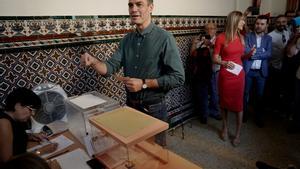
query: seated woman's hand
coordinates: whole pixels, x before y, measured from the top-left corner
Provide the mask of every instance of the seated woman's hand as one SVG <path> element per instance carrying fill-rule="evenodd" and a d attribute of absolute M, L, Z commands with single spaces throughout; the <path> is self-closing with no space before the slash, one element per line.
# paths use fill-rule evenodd
<path fill-rule="evenodd" d="M 48 139 L 47 135 L 43 132 L 39 132 L 41 133 L 32 133 L 28 134 L 28 139 L 31 141 L 35 141 L 39 142 L 43 140 L 47 140 Z"/>
<path fill-rule="evenodd" d="M 45 154 L 52 153 L 53 152 L 57 149 L 58 145 L 58 143 L 51 143 L 49 144 L 48 144 L 42 147 L 37 150 L 38 153 L 36 153 L 42 155 Z"/>

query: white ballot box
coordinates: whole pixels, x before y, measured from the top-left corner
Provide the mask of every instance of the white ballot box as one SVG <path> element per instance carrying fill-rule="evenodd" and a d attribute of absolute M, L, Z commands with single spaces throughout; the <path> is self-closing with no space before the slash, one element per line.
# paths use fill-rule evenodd
<path fill-rule="evenodd" d="M 85 93 L 81 95 L 77 96 L 70 97 L 66 99 L 66 103 L 68 107 L 70 113 L 68 115 L 69 120 L 68 124 L 69 128 L 79 140 L 83 143 L 84 143 L 84 137 L 85 137 L 89 134 L 91 129 L 87 119 L 91 116 L 116 109 L 116 108 L 121 107 L 120 106 L 119 102 L 100 93 L 95 91 L 91 92 Z"/>

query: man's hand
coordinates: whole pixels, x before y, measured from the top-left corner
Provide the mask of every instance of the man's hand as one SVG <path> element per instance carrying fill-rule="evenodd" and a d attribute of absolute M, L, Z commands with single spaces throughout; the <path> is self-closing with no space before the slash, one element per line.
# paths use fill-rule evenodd
<path fill-rule="evenodd" d="M 255 55 L 256 51 L 256 46 L 254 44 L 250 51 L 250 55 L 253 56 Z"/>
<path fill-rule="evenodd" d="M 92 66 L 96 64 L 97 63 L 97 59 L 90 55 L 91 54 L 85 53 L 81 55 L 81 60 L 80 58 L 81 65 L 86 66 Z"/>
<path fill-rule="evenodd" d="M 142 88 L 143 83 L 142 79 L 134 78 L 126 78 L 128 79 L 124 79 L 123 81 L 127 89 L 131 92 L 137 92 L 143 89 Z"/>
<path fill-rule="evenodd" d="M 48 138 L 46 134 L 47 133 L 41 132 L 39 133 L 32 133 L 28 134 L 28 139 L 32 141 L 36 141 L 39 142 L 43 140 L 47 140 Z"/>
<path fill-rule="evenodd" d="M 107 68 L 105 63 L 101 61 L 87 53 L 85 53 L 81 55 L 81 60 L 80 58 L 81 65 L 86 66 L 86 67 L 90 66 L 100 74 L 103 75 L 107 74 Z"/>
<path fill-rule="evenodd" d="M 205 39 L 204 42 L 205 45 L 209 47 L 213 46 L 213 44 L 209 39 Z"/>
<path fill-rule="evenodd" d="M 194 38 L 192 42 L 193 45 L 196 45 L 201 42 L 201 38 L 202 37 L 198 36 Z"/>

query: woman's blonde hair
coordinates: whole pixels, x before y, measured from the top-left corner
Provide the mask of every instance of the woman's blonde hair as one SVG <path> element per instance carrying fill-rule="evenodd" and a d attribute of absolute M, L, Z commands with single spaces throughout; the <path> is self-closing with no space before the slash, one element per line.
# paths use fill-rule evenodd
<path fill-rule="evenodd" d="M 233 40 L 235 35 L 237 34 L 242 43 L 243 44 L 244 44 L 244 40 L 243 35 L 241 35 L 239 30 L 238 27 L 240 20 L 244 17 L 242 12 L 238 11 L 233 11 L 228 14 L 226 23 L 225 28 L 225 44 L 227 44 Z"/>

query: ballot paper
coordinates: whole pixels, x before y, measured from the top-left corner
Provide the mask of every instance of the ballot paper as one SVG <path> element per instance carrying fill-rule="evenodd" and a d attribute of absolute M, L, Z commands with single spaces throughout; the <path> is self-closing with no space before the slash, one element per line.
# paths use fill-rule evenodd
<path fill-rule="evenodd" d="M 93 146 L 92 139 L 90 135 L 86 135 L 84 138 L 84 144 L 89 155 L 89 156 L 93 156 L 95 154 Z"/>
<path fill-rule="evenodd" d="M 233 69 L 229 69 L 227 68 L 226 70 L 235 75 L 239 75 L 239 74 L 243 68 L 242 66 L 233 62 L 230 62 L 234 64 L 234 68 Z"/>
<path fill-rule="evenodd" d="M 64 169 L 90 169 L 86 162 L 87 161 L 90 159 L 86 153 L 81 149 L 78 148 L 70 152 L 64 154 L 55 158 L 58 162 L 61 168 Z"/>
<path fill-rule="evenodd" d="M 85 94 L 87 95 L 82 95 L 72 99 L 69 101 L 83 109 L 85 109 L 101 104 L 106 102 L 106 101 L 97 96 L 96 96 L 92 94 Z"/>
<path fill-rule="evenodd" d="M 74 143 L 73 141 L 62 135 L 59 136 L 46 142 L 43 142 L 40 144 L 27 150 L 29 152 L 31 152 L 42 147 L 51 143 L 58 143 L 58 147 L 57 148 L 54 152 L 45 154 L 44 154 L 40 157 L 46 158 L 56 153 L 57 152 L 66 148 Z"/>

